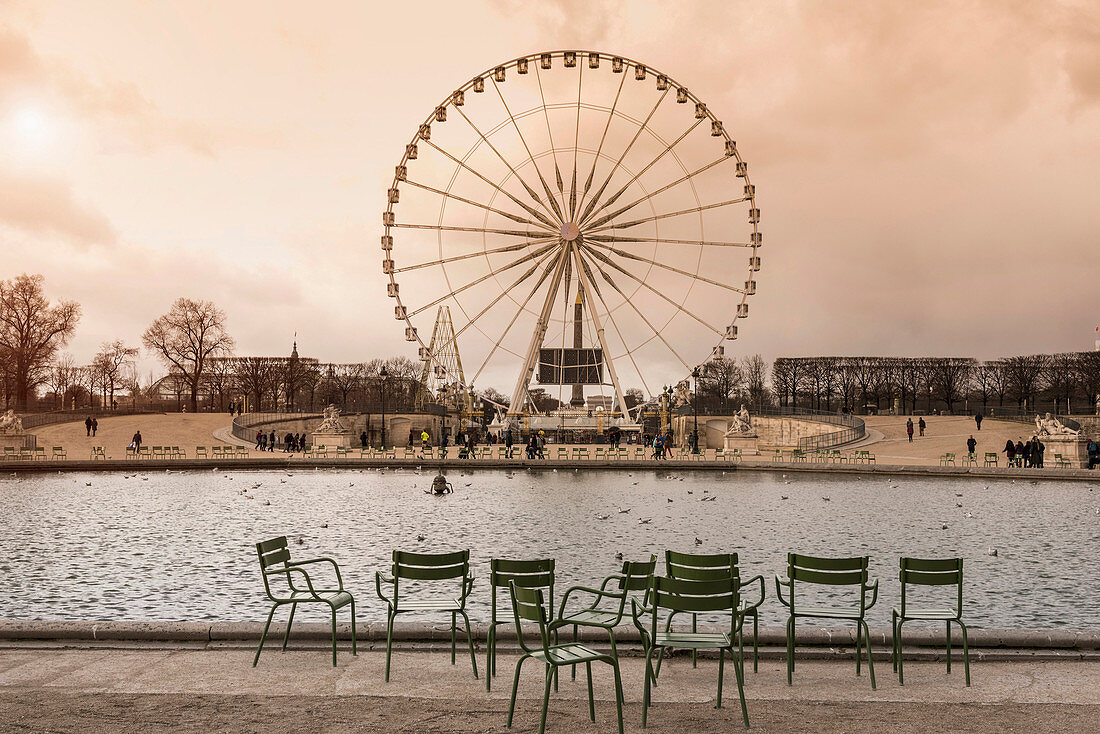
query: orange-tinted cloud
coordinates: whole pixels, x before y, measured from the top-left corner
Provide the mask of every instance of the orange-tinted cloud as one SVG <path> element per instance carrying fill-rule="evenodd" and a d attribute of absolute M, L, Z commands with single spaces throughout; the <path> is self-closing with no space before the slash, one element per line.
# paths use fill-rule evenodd
<path fill-rule="evenodd" d="M 75 199 L 71 186 L 57 179 L 32 176 L 11 176 L 0 170 L 0 224 L 47 238 L 59 236 L 67 242 L 81 246 L 113 244 L 118 236 L 106 217 Z"/>

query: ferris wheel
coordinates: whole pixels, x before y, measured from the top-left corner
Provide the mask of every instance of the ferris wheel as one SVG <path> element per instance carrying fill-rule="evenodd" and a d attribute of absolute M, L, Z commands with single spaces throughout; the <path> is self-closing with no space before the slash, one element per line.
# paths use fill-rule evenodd
<path fill-rule="evenodd" d="M 748 316 L 748 297 L 755 293 L 762 240 L 755 190 L 735 141 L 708 106 L 672 77 L 631 59 L 589 51 L 556 51 L 517 58 L 471 78 L 438 104 L 419 127 L 397 165 L 383 218 L 383 267 L 397 320 L 405 322 L 405 339 L 419 344 L 420 357 L 448 382 L 497 388 L 511 399 L 510 410 L 518 412 L 530 403 L 535 382 L 563 405 L 580 406 L 600 394 L 613 411 L 626 404 L 623 393 L 636 387 L 649 396 L 686 375 L 737 336 L 737 321 Z M 445 307 L 453 329 L 446 340 L 434 338 L 433 322 Z M 458 347 L 466 367 L 460 378 L 441 355 Z"/>

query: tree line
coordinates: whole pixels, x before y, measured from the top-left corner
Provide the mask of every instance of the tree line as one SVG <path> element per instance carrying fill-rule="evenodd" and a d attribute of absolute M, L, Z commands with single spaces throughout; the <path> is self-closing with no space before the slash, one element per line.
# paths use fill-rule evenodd
<path fill-rule="evenodd" d="M 967 357 L 783 357 L 774 360 L 771 373 L 772 391 L 779 405 L 830 411 L 846 408 L 858 412 L 893 408 L 896 400 L 904 413 L 922 409 L 955 412 L 1011 408 L 1022 411 L 1037 411 L 1041 405 L 1057 413 L 1092 412 L 1097 397 L 1100 393 L 1100 351 L 1053 354 L 1018 355 L 985 361 Z"/>

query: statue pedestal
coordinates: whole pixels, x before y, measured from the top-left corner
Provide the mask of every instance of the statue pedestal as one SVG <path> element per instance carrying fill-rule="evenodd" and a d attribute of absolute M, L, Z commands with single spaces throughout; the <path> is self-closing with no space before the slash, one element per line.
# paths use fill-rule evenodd
<path fill-rule="evenodd" d="M 317 431 L 310 434 L 312 446 L 316 447 L 320 446 L 349 448 L 358 441 L 353 433 L 345 431 L 338 432 L 328 431 Z"/>
<path fill-rule="evenodd" d="M 7 447 L 13 447 L 18 451 L 24 447 L 27 433 L 0 433 L 0 451 Z"/>
<path fill-rule="evenodd" d="M 1049 435 L 1038 437 L 1045 447 L 1043 457 L 1044 467 L 1052 468 L 1056 467 L 1055 454 L 1060 454 L 1074 468 L 1087 468 L 1088 464 L 1086 447 L 1088 441 L 1079 435 Z"/>
<path fill-rule="evenodd" d="M 758 444 L 759 438 L 755 435 L 726 435 L 724 438 L 724 446 L 725 450 L 740 449 L 743 455 L 759 455 Z"/>

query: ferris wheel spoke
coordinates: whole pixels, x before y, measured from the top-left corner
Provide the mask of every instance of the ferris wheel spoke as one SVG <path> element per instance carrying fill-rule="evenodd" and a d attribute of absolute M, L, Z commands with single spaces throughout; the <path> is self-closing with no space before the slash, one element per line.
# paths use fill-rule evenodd
<path fill-rule="evenodd" d="M 457 109 L 459 113 L 479 136 L 505 165 L 516 179 L 525 189 L 531 198 L 541 206 L 549 213 L 553 213 L 550 207 L 543 201 L 529 184 L 519 174 L 511 164 L 499 151 L 484 134 L 469 118 L 459 106 Z M 513 125 L 515 122 L 514 117 L 512 119 Z"/>
<path fill-rule="evenodd" d="M 695 120 L 679 137 L 669 144 L 654 158 L 634 175 L 614 194 L 598 205 L 587 217 L 591 218 L 612 205 L 626 192 L 628 188 L 639 180 L 651 167 L 655 165 L 702 123 L 704 118 Z"/>
<path fill-rule="evenodd" d="M 604 311 L 615 332 L 623 346 L 624 352 L 630 361 L 647 394 L 649 393 L 649 388 L 635 359 L 632 351 L 616 321 L 612 312 L 601 292 L 597 280 L 593 275 L 588 262 L 582 257 L 579 258 L 598 299 L 603 306 Z M 594 303 L 589 307 L 595 309 Z"/>
<path fill-rule="evenodd" d="M 502 299 L 531 276 L 552 256 L 554 252 L 547 252 L 542 256 L 526 271 L 509 286 L 504 290 L 476 315 L 460 328 L 443 346 L 448 346 L 476 322 Z M 544 280 L 553 262 L 545 266 L 544 272 L 533 288 L 531 294 L 535 292 Z M 522 310 L 522 306 L 517 312 L 513 320 L 517 319 Z M 470 381 L 473 382 L 477 379 L 477 374 Z"/>
<path fill-rule="evenodd" d="M 714 332 L 719 336 L 724 337 L 726 332 L 713 326 L 679 304 L 657 289 L 616 263 L 603 253 L 592 249 L 588 249 L 589 254 L 630 278 L 674 307 L 678 310 Z"/>
<path fill-rule="evenodd" d="M 396 228 L 445 231 L 468 232 L 528 238 L 544 238 L 551 235 L 546 231 L 526 231 L 490 228 L 466 227 L 449 225 L 416 224 L 408 223 L 396 223 L 389 226 Z"/>
<path fill-rule="evenodd" d="M 582 222 L 587 219 L 599 201 L 609 183 L 621 164 L 632 148 L 635 143 L 646 128 L 662 102 L 668 94 L 670 87 L 661 94 L 661 95 L 645 119 L 639 127 L 634 136 L 619 157 L 597 192 L 587 206 L 581 217 Z"/>
<path fill-rule="evenodd" d="M 753 244 L 747 243 L 722 241 L 694 240 L 666 238 L 632 237 L 600 234 L 585 235 L 585 239 L 597 242 L 609 243 L 613 242 L 628 243 L 646 243 L 679 244 L 714 247 L 752 248 Z"/>
<path fill-rule="evenodd" d="M 521 243 L 444 258 L 394 269 L 395 274 L 421 269 L 427 267 L 438 266 L 469 259 L 483 256 L 521 250 L 533 245 L 545 244 L 547 242 L 557 240 L 557 236 L 526 241 Z"/>
<path fill-rule="evenodd" d="M 572 221 L 576 213 L 577 199 L 577 177 L 580 123 L 581 103 L 582 99 L 581 95 L 582 89 L 584 64 L 579 65 L 578 79 L 577 108 L 575 127 L 574 156 L 569 205 L 570 221 Z"/>
<path fill-rule="evenodd" d="M 457 295 L 493 277 L 520 265 L 530 261 L 532 257 L 537 257 L 555 247 L 556 242 L 544 246 L 533 253 L 516 259 L 499 269 L 492 269 L 484 275 L 446 294 L 426 305 L 408 314 L 408 319 L 438 305 L 444 301 Z"/>
<path fill-rule="evenodd" d="M 552 134 L 548 113 L 548 110 L 543 88 L 541 82 L 541 74 L 539 70 L 539 65 L 535 65 L 535 74 L 539 89 L 543 114 L 546 125 L 551 152 L 554 160 L 554 169 L 556 182 L 561 199 L 563 210 L 567 205 L 564 191 L 564 187 Z M 561 215 L 562 221 L 565 221 L 564 215 Z"/>
<path fill-rule="evenodd" d="M 590 244 L 604 249 L 621 257 L 655 266 L 670 272 L 676 273 L 692 279 L 722 288 L 740 294 L 744 295 L 745 291 L 722 282 L 710 279 L 699 274 L 673 267 L 662 262 L 623 251 L 613 247 L 599 243 L 589 243 L 586 237 L 586 244 Z"/>
<path fill-rule="evenodd" d="M 542 274 L 526 297 L 516 310 L 516 312 L 479 367 L 471 381 L 472 382 L 476 381 L 499 347 L 530 301 L 552 271 L 553 266 L 557 263 L 556 259 L 552 262 L 546 263 Z M 560 258 L 562 253 L 558 253 Z"/>
<path fill-rule="evenodd" d="M 511 193 L 492 181 L 470 166 L 447 151 L 434 144 L 429 140 L 424 140 L 428 145 L 448 158 L 465 170 L 469 172 L 499 192 L 503 194 L 543 224 L 552 228 L 556 227 L 552 220 L 543 213 L 521 201 Z"/>
<path fill-rule="evenodd" d="M 593 164 L 588 176 L 582 193 L 577 203 L 578 210 L 588 194 L 592 184 L 596 166 L 600 158 L 602 150 L 611 122 L 614 117 L 617 106 L 626 78 L 626 74 L 623 74 L 611 108 L 595 155 L 593 159 Z"/>
<path fill-rule="evenodd" d="M 494 77 L 492 83 L 515 130 L 528 155 L 528 157 L 537 175 L 547 197 L 549 204 L 560 221 L 565 221 L 561 210 L 558 206 L 556 199 L 536 163 L 530 148 L 506 102 Z"/>
<path fill-rule="evenodd" d="M 497 214 L 517 223 L 537 226 L 542 227 L 549 232 L 553 231 L 550 227 L 537 220 L 526 219 L 520 216 L 502 211 L 491 206 L 444 191 L 435 188 L 407 178 L 404 183 L 436 194 L 446 199 L 453 199 Z"/>
<path fill-rule="evenodd" d="M 712 209 L 750 201 L 747 196 L 673 212 L 665 213 L 623 223 L 611 223 L 601 227 L 585 229 L 588 235 L 615 229 L 624 229 L 659 220 L 687 214 L 697 213 Z"/>
<path fill-rule="evenodd" d="M 624 300 L 638 316 L 641 321 L 653 332 L 654 336 L 665 345 L 665 346 L 684 366 L 688 370 L 692 369 L 689 365 L 669 342 L 659 330 L 655 328 L 648 318 L 633 302 L 623 291 L 615 281 L 605 272 L 601 269 L 597 268 L 604 279 Z M 586 248 L 582 248 L 585 254 L 591 257 L 590 251 Z"/>
<path fill-rule="evenodd" d="M 727 159 L 733 159 L 733 156 L 723 156 L 711 162 L 692 172 L 686 174 L 680 178 L 654 191 L 649 193 L 616 211 L 610 214 L 606 214 L 592 222 L 583 222 L 582 224 L 590 228 L 599 226 L 613 220 L 620 215 L 640 204 L 651 199 L 656 196 L 707 171 Z"/>

